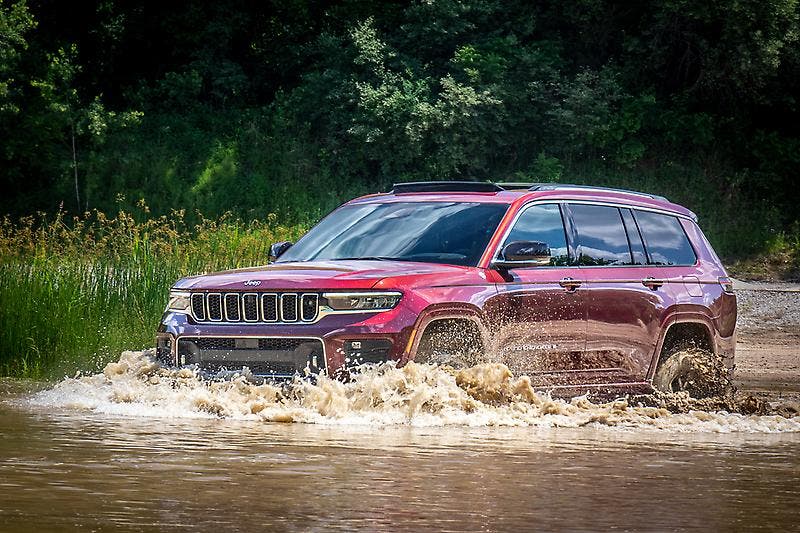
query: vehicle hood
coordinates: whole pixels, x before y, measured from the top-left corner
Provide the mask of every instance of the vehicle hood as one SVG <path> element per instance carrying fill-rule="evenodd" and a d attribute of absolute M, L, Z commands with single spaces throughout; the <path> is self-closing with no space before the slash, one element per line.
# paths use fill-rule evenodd
<path fill-rule="evenodd" d="M 289 290 L 329 290 L 368 289 L 380 284 L 381 288 L 393 285 L 387 278 L 402 278 L 404 285 L 410 283 L 414 285 L 420 283 L 429 284 L 434 280 L 450 283 L 462 283 L 479 276 L 480 268 L 401 261 L 355 260 L 341 261 L 298 262 L 276 263 L 270 265 L 240 269 L 183 278 L 175 284 L 174 288 L 192 290 L 258 291 L 278 289 Z"/>

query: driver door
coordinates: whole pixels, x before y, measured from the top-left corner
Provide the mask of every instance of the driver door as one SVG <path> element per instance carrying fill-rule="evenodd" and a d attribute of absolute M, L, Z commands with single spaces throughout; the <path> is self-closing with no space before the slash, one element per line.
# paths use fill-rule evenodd
<path fill-rule="evenodd" d="M 566 385 L 579 379 L 583 372 L 582 364 L 586 341 L 587 322 L 585 292 L 581 269 L 569 265 L 569 254 L 562 206 L 557 203 L 536 203 L 523 208 L 501 245 L 498 259 L 502 260 L 503 250 L 508 244 L 521 241 L 533 241 L 546 244 L 550 249 L 550 264 L 546 266 L 509 267 L 499 269 L 505 282 L 496 284 L 498 294 L 492 300 L 487 313 L 493 328 L 496 355 L 517 375 L 524 374 L 530 376 L 535 386 Z"/>

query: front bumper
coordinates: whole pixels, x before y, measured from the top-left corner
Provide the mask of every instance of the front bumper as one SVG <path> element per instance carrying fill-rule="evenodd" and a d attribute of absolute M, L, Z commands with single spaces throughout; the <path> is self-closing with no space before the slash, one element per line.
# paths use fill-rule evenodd
<path fill-rule="evenodd" d="M 376 363 L 392 360 L 404 362 L 407 357 L 406 348 L 416 317 L 401 306 L 390 311 L 375 313 L 358 313 L 329 315 L 314 323 L 285 323 L 281 324 L 257 323 L 195 323 L 190 316 L 180 313 L 168 312 L 164 314 L 156 336 L 157 357 L 164 364 L 177 367 L 195 364 L 206 374 L 217 374 L 227 371 L 239 371 L 246 365 L 253 375 L 274 378 L 286 378 L 296 375 L 324 373 L 331 376 L 339 376 L 362 363 Z"/>

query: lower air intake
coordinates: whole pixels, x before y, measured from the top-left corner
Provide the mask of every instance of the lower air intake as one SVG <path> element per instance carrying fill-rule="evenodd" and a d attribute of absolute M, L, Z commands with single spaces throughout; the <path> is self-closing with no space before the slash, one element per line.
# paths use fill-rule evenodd
<path fill-rule="evenodd" d="M 266 337 L 262 338 L 246 337 L 183 337 L 178 340 L 178 358 L 181 365 L 198 365 L 201 371 L 210 374 L 216 374 L 220 372 L 242 372 L 246 367 L 254 375 L 279 378 L 288 378 L 296 375 L 319 374 L 325 367 L 325 359 L 322 341 L 318 339 L 285 337 Z"/>

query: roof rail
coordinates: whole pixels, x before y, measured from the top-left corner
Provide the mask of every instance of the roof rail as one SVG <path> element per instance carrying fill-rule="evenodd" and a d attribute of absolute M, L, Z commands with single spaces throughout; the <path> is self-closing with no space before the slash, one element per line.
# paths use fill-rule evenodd
<path fill-rule="evenodd" d="M 394 184 L 390 193 L 400 194 L 404 193 L 427 192 L 480 192 L 484 193 L 491 192 L 499 192 L 504 190 L 501 186 L 488 182 L 458 181 L 431 181 L 429 182 L 410 182 Z"/>
<path fill-rule="evenodd" d="M 648 193 L 625 189 L 614 188 L 598 186 L 579 185 L 573 184 L 545 183 L 539 183 L 530 185 L 529 190 L 534 191 L 568 190 L 582 190 L 614 192 L 624 193 L 665 201 L 669 201 L 666 197 Z"/>
<path fill-rule="evenodd" d="M 648 193 L 625 189 L 596 186 L 555 183 L 500 183 L 465 181 L 430 181 L 428 182 L 409 182 L 393 184 L 390 194 L 438 192 L 467 192 L 488 193 L 499 192 L 507 190 L 549 191 L 562 190 L 580 190 L 613 192 L 624 193 L 659 200 L 668 201 L 666 197 Z"/>
<path fill-rule="evenodd" d="M 504 190 L 528 190 L 535 184 L 528 182 L 497 182 L 496 184 Z"/>

